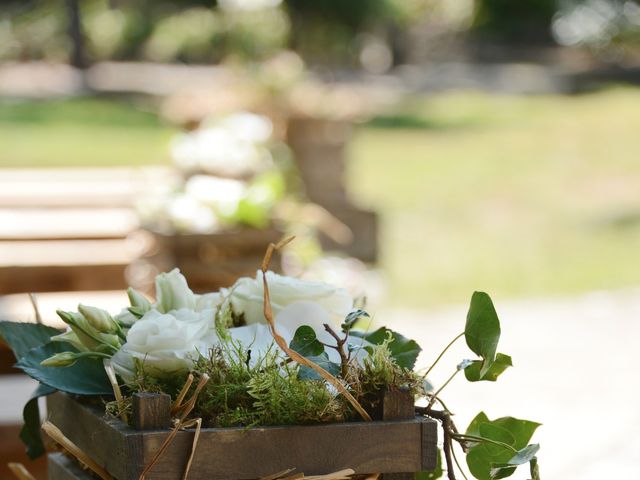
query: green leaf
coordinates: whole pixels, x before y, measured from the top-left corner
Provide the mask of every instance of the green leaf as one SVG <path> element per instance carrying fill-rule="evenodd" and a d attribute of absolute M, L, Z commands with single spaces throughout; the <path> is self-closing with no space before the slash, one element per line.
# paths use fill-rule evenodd
<path fill-rule="evenodd" d="M 60 334 L 60 330 L 40 324 L 34 323 L 22 323 L 16 322 L 0 321 L 0 335 L 12 350 L 17 360 L 19 360 L 31 350 L 42 345 L 49 342 L 51 337 Z"/>
<path fill-rule="evenodd" d="M 535 431 L 542 424 L 527 420 L 519 419 L 512 417 L 502 417 L 493 421 L 492 423 L 509 431 L 515 440 L 513 447 L 519 450 L 527 446 Z"/>
<path fill-rule="evenodd" d="M 344 321 L 341 326 L 343 332 L 348 332 L 355 324 L 360 318 L 366 317 L 370 317 L 368 313 L 362 309 L 358 309 L 351 312 L 346 316 Z"/>
<path fill-rule="evenodd" d="M 497 479 L 505 478 L 513 474 L 517 466 L 532 462 L 540 448 L 539 444 L 531 444 L 518 451 L 514 456 L 505 463 L 496 463 L 492 465 L 491 472 L 492 478 Z"/>
<path fill-rule="evenodd" d="M 23 416 L 24 424 L 20 432 L 20 437 L 26 447 L 26 453 L 30 459 L 34 459 L 45 453 L 45 450 L 41 435 L 40 426 L 40 414 L 38 400 L 40 397 L 49 395 L 55 392 L 55 389 L 47 385 L 41 383 L 32 394 L 30 398 L 25 405 L 23 409 Z"/>
<path fill-rule="evenodd" d="M 488 371 L 495 359 L 497 347 L 500 336 L 500 323 L 490 296 L 483 292 L 474 292 L 471 302 L 467 317 L 465 329 L 465 336 L 466 342 L 471 350 L 483 359 L 482 366 L 480 370 L 480 377 L 483 377 Z"/>
<path fill-rule="evenodd" d="M 51 342 L 31 350 L 17 362 L 16 367 L 21 369 L 28 375 L 44 384 L 61 391 L 81 395 L 112 395 L 113 391 L 104 370 L 102 361 L 94 358 L 81 358 L 74 365 L 67 367 L 48 367 L 40 365 L 42 361 L 58 353 L 74 350 L 68 344 L 57 342 Z"/>
<path fill-rule="evenodd" d="M 350 331 L 350 335 L 357 337 L 362 338 L 370 343 L 377 345 L 381 344 L 386 341 L 390 332 L 393 341 L 388 346 L 392 356 L 396 363 L 401 367 L 409 369 L 413 369 L 421 348 L 415 341 L 407 338 L 396 332 L 385 327 L 382 327 L 371 333 L 356 331 Z"/>
<path fill-rule="evenodd" d="M 442 477 L 444 473 L 442 467 L 442 454 L 440 448 L 437 451 L 437 463 L 436 467 L 433 471 L 423 472 L 417 472 L 415 475 L 415 480 L 434 480 L 438 479 Z"/>
<path fill-rule="evenodd" d="M 492 421 L 481 411 L 471 422 L 466 430 L 466 434 L 489 439 L 505 443 L 517 450 L 521 450 L 525 448 L 537 428 L 541 424 L 512 417 L 502 417 Z M 471 447 L 467 455 L 466 460 L 471 473 L 479 480 L 490 480 L 494 478 L 504 478 L 512 474 L 515 469 L 508 468 L 495 473 L 500 477 L 491 477 L 491 470 L 497 465 L 505 465 L 514 457 L 514 453 L 511 449 L 478 441 L 467 441 L 466 443 Z"/>
<path fill-rule="evenodd" d="M 484 381 L 496 381 L 500 374 L 501 374 L 509 367 L 513 366 L 511 357 L 501 353 L 497 353 L 495 360 L 488 370 L 481 377 L 480 373 L 482 365 L 482 361 L 473 361 L 471 365 L 464 369 L 466 379 L 471 382 Z"/>
<path fill-rule="evenodd" d="M 318 340 L 315 332 L 311 326 L 303 325 L 296 330 L 294 337 L 291 341 L 289 347 L 304 357 L 318 356 L 325 352 L 325 346 Z"/>
<path fill-rule="evenodd" d="M 313 362 L 334 376 L 338 376 L 340 373 L 340 365 L 330 361 L 326 352 L 322 352 L 322 354 L 318 356 L 310 356 L 305 358 Z M 301 365 L 298 374 L 298 378 L 304 380 L 323 380 L 321 376 L 313 369 L 304 365 Z"/>
<path fill-rule="evenodd" d="M 534 457 L 530 462 L 530 472 L 532 479 L 530 480 L 540 480 L 539 468 L 536 457 Z"/>

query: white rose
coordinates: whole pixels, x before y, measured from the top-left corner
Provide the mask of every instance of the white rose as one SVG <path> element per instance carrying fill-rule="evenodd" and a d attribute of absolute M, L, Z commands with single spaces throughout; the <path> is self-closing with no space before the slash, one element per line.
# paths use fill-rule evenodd
<path fill-rule="evenodd" d="M 302 326 L 309 326 L 314 330 L 318 340 L 327 345 L 336 345 L 336 340 L 325 330 L 324 325 L 331 323 L 330 315 L 320 304 L 305 300 L 294 302 L 282 309 L 275 318 L 276 329 L 279 335 L 283 337 L 287 345 L 291 343 L 298 328 Z M 230 329 L 229 332 L 232 338 L 251 350 L 251 363 L 256 364 L 259 358 L 263 357 L 274 342 L 273 338 L 266 324 L 255 323 L 250 325 Z M 362 347 L 370 344 L 358 337 L 350 337 L 349 343 L 354 349 L 352 356 L 360 361 L 368 354 Z M 336 349 L 324 348 L 330 361 L 340 364 L 340 356 Z M 340 331 L 335 329 L 338 334 L 342 336 Z"/>
<path fill-rule="evenodd" d="M 209 348 L 217 342 L 214 326 L 214 310 L 208 309 L 198 312 L 184 308 L 167 313 L 162 313 L 156 310 L 149 311 L 141 319 L 134 323 L 127 333 L 127 341 L 113 357 L 112 362 L 117 373 L 126 381 L 130 381 L 134 378 L 135 368 L 134 358 L 138 360 L 143 364 L 145 372 L 161 377 L 189 370 L 200 353 L 206 355 Z"/>
<path fill-rule="evenodd" d="M 308 301 L 318 304 L 327 312 L 330 325 L 339 325 L 351 310 L 353 305 L 353 300 L 345 290 L 321 282 L 307 281 L 279 275 L 270 271 L 266 273 L 274 316 L 278 315 L 285 307 L 299 301 Z M 262 272 L 258 271 L 255 279 L 247 277 L 240 278 L 229 291 L 229 300 L 235 314 L 243 314 L 247 324 L 266 323 L 263 312 L 263 285 Z"/>
<path fill-rule="evenodd" d="M 223 295 L 219 292 L 211 292 L 213 293 L 201 294 L 195 294 L 196 301 L 195 310 L 199 312 L 208 309 L 217 310 L 220 306 L 224 300 Z"/>
<path fill-rule="evenodd" d="M 176 267 L 168 273 L 162 273 L 156 276 L 155 281 L 157 301 L 154 308 L 163 313 L 184 308 L 192 310 L 196 307 L 196 297 L 188 286 L 186 279 Z"/>

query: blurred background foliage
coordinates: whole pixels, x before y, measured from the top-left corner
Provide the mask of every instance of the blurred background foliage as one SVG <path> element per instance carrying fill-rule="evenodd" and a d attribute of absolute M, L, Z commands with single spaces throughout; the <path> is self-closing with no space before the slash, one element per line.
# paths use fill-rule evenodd
<path fill-rule="evenodd" d="M 81 0 L 64 2 L 60 0 L 1 0 L 0 7 L 3 13 L 0 23 L 0 60 L 32 60 L 69 61 L 70 57 L 69 19 L 74 5 L 79 8 L 80 26 L 86 40 L 84 47 L 86 61 L 91 63 L 103 60 L 142 60 L 160 62 L 216 63 L 230 57 L 246 60 L 261 60 L 284 48 L 294 49 L 311 65 L 356 65 L 380 51 L 386 57 L 371 68 L 382 70 L 403 62 L 414 55 L 411 36 L 442 34 L 459 37 L 473 44 L 479 41 L 539 45 L 558 43 L 562 45 L 581 46 L 599 55 L 618 57 L 636 52 L 639 39 L 640 5 L 630 0 L 465 0 L 450 2 L 443 0 L 363 0 L 355 2 L 328 0 L 313 2 L 305 0 L 134 0 Z"/>

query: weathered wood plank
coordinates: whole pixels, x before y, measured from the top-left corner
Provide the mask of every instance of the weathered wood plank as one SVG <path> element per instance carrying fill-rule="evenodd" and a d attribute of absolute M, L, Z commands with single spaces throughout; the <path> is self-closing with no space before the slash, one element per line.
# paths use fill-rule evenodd
<path fill-rule="evenodd" d="M 167 394 L 145 393 L 137 393 L 133 395 L 133 425 L 136 430 L 147 430 L 166 429 L 170 428 L 171 418 L 170 412 L 171 408 L 171 397 Z"/>
<path fill-rule="evenodd" d="M 251 428 L 202 429 L 189 478 L 213 480 L 241 480 L 258 478 L 292 467 L 308 475 L 328 473 L 351 467 L 358 473 L 376 473 L 415 472 L 435 467 L 436 438 L 435 433 L 436 422 L 426 418 L 413 418 L 409 420 L 391 421 L 359 422 L 305 426 L 291 426 Z M 57 394 L 50 397 L 48 404 L 51 420 L 75 443 L 119 480 L 135 480 L 153 457 L 167 436 L 169 431 L 136 432 L 117 419 L 105 418 L 101 407 L 82 404 L 65 394 Z M 148 480 L 179 480 L 192 447 L 193 430 L 179 432 L 174 441 L 147 476 Z"/>
<path fill-rule="evenodd" d="M 132 429 L 119 420 L 105 416 L 103 407 L 80 403 L 69 396 L 61 393 L 57 393 L 47 397 L 47 408 L 49 416 L 49 420 L 61 430 L 63 434 L 79 447 L 97 463 L 119 480 L 134 478 L 133 472 L 137 472 L 142 468 L 141 443 L 141 434 Z"/>
<path fill-rule="evenodd" d="M 245 429 L 208 429 L 202 431 L 189 477 L 196 479 L 220 480 L 235 479 L 239 480 L 257 478 L 292 467 L 308 475 L 325 474 L 351 467 L 358 473 L 415 472 L 422 469 L 422 420 L 416 419 L 396 422 L 379 422 L 257 428 Z M 152 471 L 149 477 L 155 480 L 169 480 L 180 479 L 190 451 L 193 436 L 193 432 L 181 432 Z M 166 435 L 153 433 L 144 436 L 143 445 L 145 462 L 149 461 L 160 446 Z"/>
<path fill-rule="evenodd" d="M 94 478 L 68 457 L 61 453 L 50 453 L 48 456 L 48 480 L 94 480 Z"/>

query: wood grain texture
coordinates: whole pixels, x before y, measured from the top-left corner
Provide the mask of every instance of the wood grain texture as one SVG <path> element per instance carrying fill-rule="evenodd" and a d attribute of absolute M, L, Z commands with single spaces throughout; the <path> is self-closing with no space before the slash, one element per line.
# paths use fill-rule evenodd
<path fill-rule="evenodd" d="M 202 430 L 190 474 L 191 478 L 212 480 L 257 478 L 292 467 L 308 475 L 324 474 L 352 467 L 357 473 L 412 472 L 420 471 L 422 464 L 422 420 L 415 419 L 397 422 L 355 422 L 347 424 L 254 428 L 245 430 L 236 428 Z M 153 469 L 149 478 L 167 480 L 179 479 L 191 446 L 193 432 L 181 432 L 163 457 Z M 164 439 L 165 434 L 151 433 L 144 436 L 144 460 L 149 461 Z"/>
<path fill-rule="evenodd" d="M 293 467 L 307 475 L 324 474 L 351 467 L 358 473 L 371 473 L 416 472 L 435 467 L 436 443 L 435 429 L 436 422 L 427 418 L 413 418 L 409 420 L 361 422 L 304 426 L 283 426 L 246 429 L 242 428 L 202 429 L 189 477 L 194 480 L 237 480 L 254 479 Z M 82 404 L 69 396 L 58 393 L 48 399 L 50 419 L 68 437 L 118 480 L 136 480 L 144 467 L 152 458 L 168 434 L 168 431 L 136 431 L 114 418 L 106 418 L 101 407 Z M 179 432 L 174 441 L 147 476 L 147 480 L 180 480 L 191 449 L 194 432 L 190 430 Z"/>
<path fill-rule="evenodd" d="M 415 415 L 414 398 L 412 394 L 396 390 L 384 390 L 381 395 L 381 412 L 382 420 L 387 421 L 412 419 Z M 415 474 L 415 470 L 411 472 L 397 473 L 384 473 L 381 480 L 413 480 Z"/>
<path fill-rule="evenodd" d="M 49 420 L 61 430 L 63 434 L 79 447 L 97 463 L 119 480 L 123 480 L 137 477 L 136 473 L 142 469 L 141 440 L 141 434 L 129 427 L 118 419 L 105 416 L 104 408 L 100 406 L 84 404 L 63 393 L 57 393 L 47 397 L 47 408 L 49 416 Z"/>
<path fill-rule="evenodd" d="M 171 417 L 170 413 L 171 407 L 171 398 L 169 394 L 147 393 L 135 393 L 133 396 L 133 413 L 132 417 L 134 430 L 148 430 L 169 429 L 171 422 Z"/>
<path fill-rule="evenodd" d="M 50 453 L 47 458 L 48 474 L 48 480 L 95 480 L 92 476 L 81 468 L 78 464 L 74 462 L 67 456 L 61 453 Z"/>

